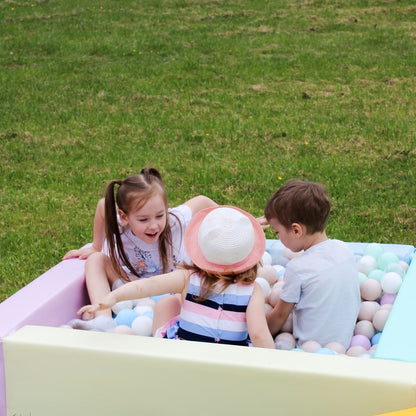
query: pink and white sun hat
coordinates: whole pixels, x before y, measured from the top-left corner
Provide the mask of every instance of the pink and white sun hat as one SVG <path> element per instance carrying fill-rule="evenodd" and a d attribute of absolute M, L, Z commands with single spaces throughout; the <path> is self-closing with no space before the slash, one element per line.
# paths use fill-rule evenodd
<path fill-rule="evenodd" d="M 261 259 L 265 251 L 265 236 L 261 226 L 252 215 L 238 208 L 229 206 L 220 206 L 199 211 L 191 220 L 185 232 L 184 241 L 186 251 L 192 262 L 200 268 L 209 272 L 223 274 L 244 272 L 258 263 Z"/>

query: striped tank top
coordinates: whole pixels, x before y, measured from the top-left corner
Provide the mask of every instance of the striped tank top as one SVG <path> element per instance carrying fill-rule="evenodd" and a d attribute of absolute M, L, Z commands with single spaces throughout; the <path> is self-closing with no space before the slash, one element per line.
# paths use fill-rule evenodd
<path fill-rule="evenodd" d="M 181 310 L 178 333 L 178 337 L 186 340 L 241 345 L 247 345 L 248 333 L 246 318 L 246 310 L 254 288 L 254 283 L 250 285 L 234 284 L 229 285 L 226 290 L 221 293 L 212 293 L 208 300 L 200 302 L 196 301 L 200 293 L 201 279 L 197 274 L 193 273 L 190 278 L 189 288 Z"/>

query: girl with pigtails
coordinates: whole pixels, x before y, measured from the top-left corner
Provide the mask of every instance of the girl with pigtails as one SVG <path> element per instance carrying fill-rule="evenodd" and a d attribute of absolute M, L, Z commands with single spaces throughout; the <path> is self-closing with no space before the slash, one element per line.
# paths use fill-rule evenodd
<path fill-rule="evenodd" d="M 86 284 L 91 303 L 96 303 L 114 289 L 127 282 L 170 272 L 176 269 L 177 265 L 189 261 L 183 243 L 184 232 L 192 217 L 202 209 L 218 206 L 215 202 L 203 195 L 196 196 L 179 206 L 171 209 L 168 207 L 166 194 L 160 173 L 154 168 L 144 168 L 140 173 L 121 180 L 113 180 L 106 187 L 105 198 L 98 203 L 94 221 L 94 237 L 92 246 L 68 252 L 63 259 L 78 257 L 87 260 L 85 266 Z M 82 316 L 83 320 L 89 320 L 100 314 L 111 316 L 111 310 L 104 310 L 91 314 L 87 313 Z M 180 308 L 179 301 L 171 299 L 168 308 Z"/>

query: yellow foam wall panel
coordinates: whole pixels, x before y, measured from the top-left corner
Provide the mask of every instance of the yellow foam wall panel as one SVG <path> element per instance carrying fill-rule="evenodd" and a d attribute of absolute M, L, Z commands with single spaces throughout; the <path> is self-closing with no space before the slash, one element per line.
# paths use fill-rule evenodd
<path fill-rule="evenodd" d="M 415 408 L 407 409 L 393 412 L 385 413 L 377 416 L 416 416 L 416 406 Z"/>
<path fill-rule="evenodd" d="M 209 415 L 224 415 L 279 414 L 287 416 L 309 415 L 368 416 L 416 406 L 415 387 L 416 364 L 385 360 L 375 360 L 294 352 L 189 342 L 38 326 L 25 326 L 4 339 L 7 409 L 8 415 L 55 416 L 74 415 Z"/>

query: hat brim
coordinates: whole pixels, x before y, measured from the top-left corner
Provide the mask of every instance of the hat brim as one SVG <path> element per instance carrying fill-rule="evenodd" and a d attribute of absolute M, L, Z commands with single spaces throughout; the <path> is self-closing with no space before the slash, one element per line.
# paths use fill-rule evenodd
<path fill-rule="evenodd" d="M 193 264 L 203 270 L 213 273 L 224 274 L 241 273 L 255 266 L 261 259 L 265 251 L 266 243 L 264 232 L 261 226 L 252 215 L 236 207 L 230 206 L 218 206 L 210 208 L 204 209 L 193 216 L 189 224 L 186 229 L 184 239 L 185 249 Z M 229 265 L 220 265 L 208 261 L 203 254 L 200 248 L 198 240 L 198 234 L 200 226 L 205 217 L 212 211 L 221 207 L 227 207 L 237 210 L 250 219 L 254 230 L 254 244 L 252 250 L 245 259 L 237 263 Z"/>

